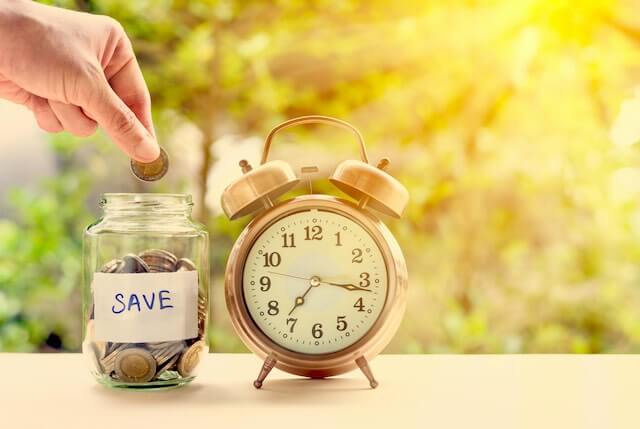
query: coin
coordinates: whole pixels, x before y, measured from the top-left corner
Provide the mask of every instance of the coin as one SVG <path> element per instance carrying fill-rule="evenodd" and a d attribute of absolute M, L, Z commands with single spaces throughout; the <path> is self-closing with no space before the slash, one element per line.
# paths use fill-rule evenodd
<path fill-rule="evenodd" d="M 83 342 L 83 350 L 93 361 L 93 365 L 98 371 L 115 380 L 128 383 L 143 383 L 153 380 L 164 380 L 188 376 L 192 374 L 200 359 L 200 352 L 207 347 L 203 339 L 205 333 L 208 310 L 208 302 L 206 290 L 199 283 L 197 302 L 197 314 L 198 336 L 187 340 L 141 343 L 94 342 L 94 329 L 93 310 L 87 324 L 85 334 L 86 348 Z M 150 248 L 136 255 L 132 253 L 110 261 L 103 265 L 100 271 L 104 273 L 129 273 L 197 271 L 196 263 L 187 258 L 180 258 L 165 249 Z"/>
<path fill-rule="evenodd" d="M 146 350 L 142 348 L 129 348 L 118 353 L 115 363 L 115 372 L 120 380 L 128 382 L 146 382 L 151 380 L 155 376 L 157 364 L 152 355 Z"/>
<path fill-rule="evenodd" d="M 116 351 L 121 348 L 125 344 L 123 343 L 107 342 L 106 344 L 104 356 L 106 356 Z"/>
<path fill-rule="evenodd" d="M 175 271 L 177 259 L 175 255 L 167 251 L 158 249 L 149 249 L 142 252 L 138 255 L 148 266 L 151 272 L 171 272 Z"/>
<path fill-rule="evenodd" d="M 208 305 L 206 297 L 200 293 L 198 295 L 198 332 L 200 337 L 203 337 L 205 332 L 207 318 L 208 310 Z"/>
<path fill-rule="evenodd" d="M 107 273 L 114 273 L 118 271 L 122 264 L 122 260 L 118 259 L 114 259 L 103 265 L 103 266 L 100 271 L 100 272 Z"/>
<path fill-rule="evenodd" d="M 180 258 L 175 265 L 175 271 L 196 271 L 197 269 L 195 263 L 193 263 L 190 259 L 186 258 Z"/>
<path fill-rule="evenodd" d="M 158 180 L 164 176 L 168 170 L 169 166 L 169 160 L 166 151 L 160 146 L 160 154 L 158 158 L 152 162 L 144 163 L 131 159 L 130 166 L 132 173 L 139 179 L 143 181 L 154 181 Z"/>
<path fill-rule="evenodd" d="M 163 350 L 173 345 L 174 341 L 162 341 L 164 342 L 160 342 L 146 343 L 146 346 L 150 351 Z"/>
<path fill-rule="evenodd" d="M 115 362 L 118 356 L 120 350 L 124 350 L 129 346 L 126 344 L 119 344 L 115 347 L 112 345 L 117 343 L 110 343 L 111 347 L 105 352 L 104 356 L 100 359 L 100 363 L 103 369 L 105 374 L 110 375 L 115 369 Z"/>
<path fill-rule="evenodd" d="M 119 268 L 117 272 L 120 273 L 137 273 L 150 272 L 150 269 L 146 263 L 141 258 L 134 254 L 127 254 L 122 259 L 122 264 Z"/>
<path fill-rule="evenodd" d="M 198 341 L 191 346 L 183 353 L 178 362 L 178 371 L 182 377 L 186 377 L 190 375 L 198 364 L 200 360 L 200 355 L 204 348 L 204 341 Z"/>
<path fill-rule="evenodd" d="M 180 354 L 176 354 L 168 360 L 163 364 L 158 366 L 158 371 L 157 369 L 156 377 L 160 376 L 163 372 L 173 370 L 177 369 L 176 368 L 176 364 L 179 359 L 181 355 Z"/>
<path fill-rule="evenodd" d="M 158 366 L 164 365 L 167 361 L 171 360 L 175 355 L 179 356 L 185 347 L 185 343 L 182 341 L 176 341 L 160 349 L 155 349 L 151 351 L 152 354 L 156 360 Z"/>

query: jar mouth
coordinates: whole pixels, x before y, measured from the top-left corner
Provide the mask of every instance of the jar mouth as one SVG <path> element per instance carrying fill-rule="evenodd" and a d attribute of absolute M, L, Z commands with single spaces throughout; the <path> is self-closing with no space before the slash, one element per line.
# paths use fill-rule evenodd
<path fill-rule="evenodd" d="M 189 212 L 193 204 L 191 194 L 150 193 L 104 193 L 100 202 L 100 206 L 107 212 L 125 211 L 130 212 Z"/>

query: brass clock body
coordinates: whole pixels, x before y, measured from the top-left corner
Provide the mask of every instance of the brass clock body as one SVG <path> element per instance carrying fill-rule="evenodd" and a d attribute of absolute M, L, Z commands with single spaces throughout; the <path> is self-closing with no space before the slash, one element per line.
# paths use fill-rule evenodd
<path fill-rule="evenodd" d="M 400 218 L 410 198 L 405 187 L 385 171 L 390 160 L 383 157 L 376 166 L 370 164 L 362 135 L 352 124 L 330 117 L 313 115 L 291 119 L 275 127 L 266 138 L 260 165 L 254 169 L 244 159 L 239 163 L 244 175 L 230 183 L 222 195 L 222 208 L 231 220 L 258 213 L 238 238 L 229 257 L 225 277 L 225 295 L 233 326 L 245 344 L 266 361 L 253 385 L 258 388 L 274 366 L 293 374 L 317 378 L 340 374 L 359 366 L 373 388 L 378 385 L 367 363 L 386 346 L 399 326 L 406 305 L 407 271 L 403 255 L 394 237 L 372 211 Z M 357 203 L 315 193 L 278 203 L 273 203 L 301 181 L 287 162 L 280 160 L 268 161 L 269 150 L 275 133 L 288 127 L 310 123 L 324 123 L 351 131 L 359 142 L 361 160 L 346 160 L 340 163 L 329 179 L 332 184 L 354 199 Z M 331 236 L 335 236 L 335 247 L 328 247 L 323 240 L 321 224 L 331 229 Z M 284 258 L 274 247 L 281 238 L 281 246 L 292 259 L 280 266 Z M 317 166 L 303 167 L 301 174 L 318 171 Z M 347 241 L 353 254 L 345 253 L 341 240 Z M 353 266 L 345 262 L 345 255 L 351 263 L 362 265 Z"/>
<path fill-rule="evenodd" d="M 246 345 L 255 353 L 265 359 L 271 357 L 277 362 L 275 367 L 294 374 L 316 378 L 341 374 L 357 367 L 356 360 L 361 357 L 369 360 L 379 353 L 388 343 L 397 329 L 402 317 L 406 305 L 407 273 L 404 257 L 395 239 L 383 223 L 370 213 L 347 201 L 323 195 L 307 195 L 281 203 L 266 211 L 251 221 L 236 242 L 229 258 L 225 278 L 226 301 L 234 328 Z M 382 306 L 372 326 L 352 344 L 343 349 L 327 353 L 304 353 L 292 350 L 275 341 L 272 336 L 260 328 L 250 313 L 244 288 L 243 275 L 248 268 L 247 258 L 255 242 L 267 228 L 282 219 L 296 213 L 310 210 L 316 210 L 335 213 L 361 226 L 373 239 L 381 253 L 384 265 L 387 285 Z M 322 271 L 322 255 L 317 255 L 318 270 Z"/>

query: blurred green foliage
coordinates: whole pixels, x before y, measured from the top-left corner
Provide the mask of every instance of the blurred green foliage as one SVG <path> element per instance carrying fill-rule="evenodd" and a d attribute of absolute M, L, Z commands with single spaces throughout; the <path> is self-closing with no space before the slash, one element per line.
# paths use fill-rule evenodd
<path fill-rule="evenodd" d="M 245 350 L 232 331 L 223 305 L 221 275 L 230 246 L 243 227 L 206 208 L 209 171 L 217 164 L 211 146 L 225 137 L 263 136 L 279 121 L 302 114 L 322 113 L 348 119 L 361 129 L 373 154 L 392 158 L 391 172 L 409 187 L 412 199 L 404 220 L 388 222 L 406 253 L 410 275 L 409 305 L 404 323 L 387 351 L 410 353 L 443 352 L 483 353 L 544 352 L 635 352 L 640 350 L 640 223 L 638 155 L 633 149 L 613 146 L 607 135 L 620 105 L 638 81 L 640 26 L 633 1 L 590 0 L 579 2 L 543 0 L 507 1 L 372 1 L 104 0 L 68 0 L 49 3 L 112 16 L 121 22 L 131 38 L 151 91 L 158 136 L 176 156 L 189 147 L 198 154 L 198 171 L 179 171 L 159 185 L 142 185 L 127 178 L 126 161 L 100 134 L 85 140 L 61 134 L 51 140 L 61 171 L 32 192 L 16 190 L 9 196 L 17 214 L 0 222 L 0 351 L 43 350 L 60 338 L 62 350 L 76 350 L 79 342 L 79 275 L 82 227 L 96 217 L 97 194 L 102 191 L 184 191 L 196 194 L 198 216 L 211 230 L 215 312 L 211 332 L 214 351 Z M 356 156 L 351 141 L 310 130 L 295 135 L 305 150 L 296 152 L 292 143 L 279 156 L 311 156 L 330 161 Z M 170 137 L 185 124 L 197 130 L 198 139 L 177 142 Z"/>

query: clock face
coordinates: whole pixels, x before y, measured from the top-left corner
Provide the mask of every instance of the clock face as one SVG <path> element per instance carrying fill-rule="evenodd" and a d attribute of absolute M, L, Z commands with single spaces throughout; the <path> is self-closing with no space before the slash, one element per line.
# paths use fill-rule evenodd
<path fill-rule="evenodd" d="M 385 304 L 388 286 L 388 275 L 382 252 L 369 232 L 354 220 L 336 212 L 320 209 L 307 209 L 286 215 L 267 227 L 254 242 L 248 254 L 243 271 L 243 290 L 245 303 L 253 320 L 263 333 L 280 346 L 292 351 L 309 354 L 326 354 L 344 349 L 361 339 L 377 320 Z"/>

